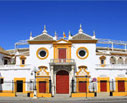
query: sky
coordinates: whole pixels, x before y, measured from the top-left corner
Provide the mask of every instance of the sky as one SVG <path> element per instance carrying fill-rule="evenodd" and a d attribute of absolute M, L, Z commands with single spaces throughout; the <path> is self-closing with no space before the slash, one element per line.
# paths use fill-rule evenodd
<path fill-rule="evenodd" d="M 14 44 L 20 40 L 25 40 L 29 39 L 30 33 L 31 31 L 33 36 L 36 36 L 42 33 L 43 29 L 44 24 L 45 25 L 47 30 L 50 35 L 54 36 L 54 32 L 56 31 L 58 36 L 61 38 L 64 31 L 67 36 L 70 29 L 71 34 L 74 35 L 78 32 L 80 24 L 82 24 L 83 31 L 89 35 L 93 35 L 93 31 L 97 32 L 96 33 L 96 37 L 99 38 L 107 39 L 120 40 L 127 41 L 127 1 L 74 1 L 70 0 L 72 1 L 16 1 L 0 1 L 0 46 L 7 50 L 9 49 L 13 49 L 14 48 Z"/>

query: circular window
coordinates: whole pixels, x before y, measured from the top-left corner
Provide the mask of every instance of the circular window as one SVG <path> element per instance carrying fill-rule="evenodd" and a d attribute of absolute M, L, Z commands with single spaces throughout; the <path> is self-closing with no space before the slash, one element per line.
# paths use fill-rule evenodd
<path fill-rule="evenodd" d="M 84 57 L 86 55 L 86 51 L 84 50 L 80 50 L 79 52 L 79 56 Z"/>
<path fill-rule="evenodd" d="M 42 50 L 39 52 L 40 57 L 45 57 L 46 55 L 46 51 Z"/>
<path fill-rule="evenodd" d="M 89 54 L 88 49 L 84 47 L 79 47 L 81 48 L 78 48 L 76 53 L 78 58 L 82 59 L 86 59 L 87 58 Z"/>
<path fill-rule="evenodd" d="M 39 48 L 36 53 L 37 57 L 40 59 L 45 59 L 49 56 L 47 55 L 49 54 L 47 49 L 45 48 Z"/>

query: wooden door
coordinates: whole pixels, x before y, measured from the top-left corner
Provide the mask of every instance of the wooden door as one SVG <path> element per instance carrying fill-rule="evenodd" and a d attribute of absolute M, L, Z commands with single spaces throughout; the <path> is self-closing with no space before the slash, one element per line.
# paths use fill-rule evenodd
<path fill-rule="evenodd" d="M 80 81 L 79 84 L 79 92 L 86 92 L 87 88 L 87 86 L 86 81 Z"/>
<path fill-rule="evenodd" d="M 17 92 L 23 92 L 23 82 L 24 81 L 21 80 L 17 81 Z"/>
<path fill-rule="evenodd" d="M 68 94 L 69 92 L 69 73 L 66 71 L 62 70 L 58 72 L 57 71 L 56 78 L 56 93 L 63 94 Z"/>
<path fill-rule="evenodd" d="M 66 48 L 59 48 L 59 52 L 58 56 L 60 60 L 60 62 L 64 62 L 65 62 L 66 56 Z M 63 61 L 62 60 L 63 58 Z"/>
<path fill-rule="evenodd" d="M 121 80 L 122 81 L 118 81 L 118 92 L 125 92 L 125 82 Z"/>
<path fill-rule="evenodd" d="M 100 81 L 100 91 L 103 92 L 107 92 L 107 81 Z"/>
<path fill-rule="evenodd" d="M 46 93 L 46 82 L 44 81 L 40 81 L 39 84 L 39 93 Z"/>

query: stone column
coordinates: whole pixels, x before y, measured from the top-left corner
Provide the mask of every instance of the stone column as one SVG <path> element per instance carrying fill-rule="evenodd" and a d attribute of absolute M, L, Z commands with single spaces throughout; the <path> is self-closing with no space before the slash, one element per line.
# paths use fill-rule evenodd
<path fill-rule="evenodd" d="M 75 66 L 71 66 L 70 77 L 70 83 L 69 88 L 70 86 L 69 92 L 69 96 L 71 96 L 72 90 L 72 78 L 74 78 L 74 70 Z"/>
<path fill-rule="evenodd" d="M 52 88 L 51 86 L 52 90 L 52 96 L 54 96 L 54 81 L 53 70 L 53 66 L 50 66 L 51 72 L 51 80 Z"/>
<path fill-rule="evenodd" d="M 72 72 L 72 76 L 74 79 L 75 73 L 74 72 L 75 66 L 71 66 Z"/>

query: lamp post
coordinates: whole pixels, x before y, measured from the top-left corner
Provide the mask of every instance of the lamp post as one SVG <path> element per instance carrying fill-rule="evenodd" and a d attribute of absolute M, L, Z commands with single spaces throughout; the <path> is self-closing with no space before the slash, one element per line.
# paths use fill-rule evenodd
<path fill-rule="evenodd" d="M 74 93 L 74 78 L 72 78 L 72 93 Z"/>
<path fill-rule="evenodd" d="M 86 99 L 87 97 L 87 77 L 89 76 L 85 75 L 86 81 Z"/>
<path fill-rule="evenodd" d="M 36 83 L 36 74 L 37 70 L 35 66 L 33 70 L 34 74 L 34 77 L 35 75 L 34 80 L 35 85 L 34 90 L 34 97 L 32 98 L 36 99 L 37 98 L 37 94 Z"/>

